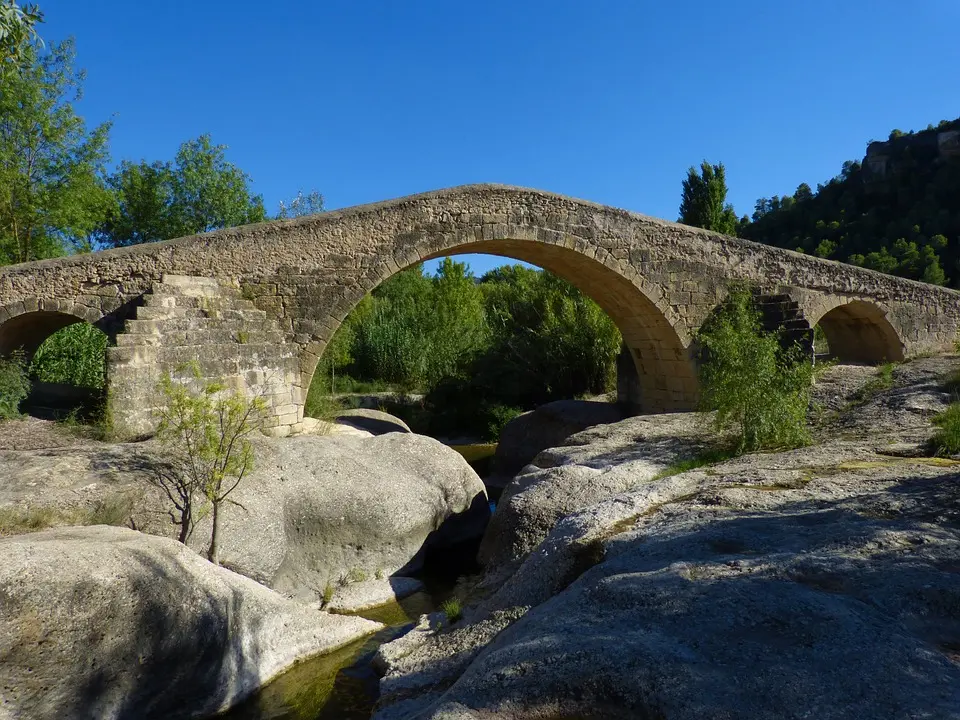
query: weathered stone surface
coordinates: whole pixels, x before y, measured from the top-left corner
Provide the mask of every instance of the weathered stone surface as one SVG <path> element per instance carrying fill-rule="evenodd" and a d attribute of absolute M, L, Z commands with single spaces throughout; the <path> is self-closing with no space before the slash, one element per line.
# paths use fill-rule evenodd
<path fill-rule="evenodd" d="M 645 412 L 684 411 L 696 407 L 698 391 L 691 347 L 695 331 L 724 298 L 731 281 L 753 281 L 764 294 L 794 305 L 800 325 L 821 326 L 841 360 L 876 362 L 950 348 L 960 326 L 960 296 L 957 292 L 544 192 L 497 185 L 473 185 L 307 217 L 229 229 L 202 235 L 2 268 L 0 274 L 0 355 L 21 345 L 30 353 L 57 328 L 80 319 L 100 325 L 109 335 L 186 333 L 169 349 L 149 338 L 111 348 L 108 359 L 110 401 L 117 429 L 128 436 L 150 431 L 156 376 L 187 360 L 199 360 L 210 375 L 236 377 L 251 389 L 258 383 L 245 379 L 260 366 L 271 370 L 271 421 L 278 427 L 296 428 L 317 361 L 341 321 L 368 291 L 403 267 L 454 252 L 491 252 L 536 264 L 570 280 L 601 305 L 619 327 L 636 372 L 622 398 Z M 241 319 L 256 324 L 247 340 L 215 334 Z M 136 306 L 149 295 L 182 298 L 169 307 L 159 301 Z M 205 308 L 193 302 L 211 294 L 225 301 Z"/>
<path fill-rule="evenodd" d="M 846 384 L 840 415 L 818 430 L 818 445 L 787 452 L 758 454 L 639 484 L 564 516 L 510 577 L 488 579 L 489 593 L 453 630 L 437 632 L 426 626 L 393 651 L 392 643 L 381 650 L 385 675 L 379 719 L 432 718 L 650 717 L 687 718 L 716 717 L 784 718 L 915 717 L 960 718 L 960 518 L 960 464 L 938 458 L 907 458 L 883 454 L 877 437 L 898 446 L 908 437 L 921 444 L 932 432 L 928 419 L 943 393 L 934 380 L 955 367 L 956 360 L 929 359 L 898 368 L 891 390 L 863 389 L 867 376 L 844 384 L 836 367 L 828 393 Z M 488 627 L 499 619 L 509 619 L 492 637 Z M 629 467 L 629 453 L 620 450 L 621 467 Z"/>
<path fill-rule="evenodd" d="M 221 562 L 226 566 L 292 596 L 318 601 L 328 584 L 358 573 L 370 577 L 419 567 L 426 541 L 440 545 L 480 535 L 490 514 L 482 482 L 458 453 L 434 440 L 409 433 L 392 433 L 378 437 L 310 436 L 277 439 L 259 438 L 255 441 L 256 467 L 224 504 L 221 515 Z M 88 523 L 104 512 L 117 522 L 167 536 L 175 535 L 162 494 L 150 482 L 156 468 L 163 465 L 162 449 L 152 441 L 133 444 L 96 443 L 44 450 L 0 451 L 0 508 L 51 509 L 56 524 Z M 205 553 L 210 531 L 208 517 L 199 523 L 189 543 L 198 552 Z"/>
<path fill-rule="evenodd" d="M 542 450 L 560 445 L 571 435 L 596 425 L 612 423 L 623 419 L 623 409 L 612 403 L 572 400 L 560 400 L 546 404 L 512 419 L 501 431 L 493 464 L 493 473 L 504 478 L 512 478 Z"/>
<path fill-rule="evenodd" d="M 250 509 L 249 514 L 238 508 L 225 519 L 225 535 L 236 539 L 224 548 L 224 558 L 244 571 L 267 576 L 272 587 L 291 595 L 319 597 L 326 586 L 355 571 L 372 578 L 378 571 L 386 575 L 420 567 L 425 542 L 456 536 L 450 526 L 473 521 L 473 515 L 489 516 L 483 483 L 458 453 L 429 438 L 411 434 L 391 433 L 370 439 L 294 437 L 277 446 L 275 454 L 263 456 L 257 480 L 246 485 L 237 501 Z M 275 547 L 277 552 L 263 553 L 263 544 Z"/>
<path fill-rule="evenodd" d="M 353 613 L 402 599 L 424 589 L 423 583 L 415 578 L 397 576 L 389 578 L 367 580 L 359 582 L 353 582 L 338 588 L 334 593 L 329 604 L 325 609 L 335 613 Z"/>
<path fill-rule="evenodd" d="M 339 424 L 352 426 L 375 435 L 379 435 L 391 432 L 412 432 L 408 425 L 401 419 L 384 411 L 362 408 L 346 410 L 337 414 L 335 421 Z"/>
<path fill-rule="evenodd" d="M 360 618 L 329 615 L 295 604 L 253 581 L 207 562 L 175 541 L 120 528 L 99 526 L 84 528 L 63 528 L 0 540 L 0 717 L 13 719 L 60 720 L 71 718 L 201 718 L 233 705 L 297 661 L 336 648 L 383 626 Z"/>
<path fill-rule="evenodd" d="M 578 509 L 589 506 L 601 499 L 630 489 L 651 479 L 678 460 L 696 456 L 707 445 L 709 426 L 697 415 L 684 413 L 637 417 L 610 424 L 600 425 L 568 437 L 563 445 L 542 451 L 505 489 L 485 534 L 479 550 L 479 561 L 488 567 L 507 565 L 522 559 L 546 537 L 560 518 Z"/>

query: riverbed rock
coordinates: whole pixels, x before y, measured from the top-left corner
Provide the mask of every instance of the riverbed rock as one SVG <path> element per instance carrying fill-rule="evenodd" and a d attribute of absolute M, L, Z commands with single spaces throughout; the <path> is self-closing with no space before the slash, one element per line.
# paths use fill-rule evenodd
<path fill-rule="evenodd" d="M 600 425 L 570 436 L 558 447 L 543 450 L 504 490 L 481 544 L 478 559 L 485 566 L 492 567 L 505 565 L 521 560 L 547 536 L 557 521 L 565 515 L 650 480 L 679 460 L 695 457 L 709 447 L 709 425 L 690 412 L 629 418 L 616 423 Z"/>
<path fill-rule="evenodd" d="M 960 718 L 960 464 L 948 459 L 884 454 L 878 435 L 894 446 L 910 442 L 923 446 L 932 432 L 929 416 L 939 401 L 944 364 L 955 370 L 957 359 L 924 359 L 896 370 L 893 388 L 854 392 L 839 405 L 840 416 L 815 429 L 816 445 L 787 452 L 754 454 L 642 483 L 561 517 L 546 537 L 508 577 L 491 580 L 486 596 L 452 629 L 415 634 L 394 652 L 387 645 L 378 720 L 577 717 L 582 718 L 848 718 L 853 717 Z M 491 638 L 490 623 L 515 616 Z"/>
<path fill-rule="evenodd" d="M 374 409 L 358 408 L 339 412 L 334 421 L 339 424 L 351 426 L 368 432 L 372 435 L 379 435 L 391 432 L 403 432 L 408 433 L 412 432 L 409 426 L 401 419 L 386 412 Z"/>
<path fill-rule="evenodd" d="M 81 528 L 62 528 L 0 539 L 0 710 L 0 717 L 39 720 L 205 717 L 233 705 L 297 661 L 334 649 L 383 627 L 361 618 L 331 615 L 306 608 L 249 579 L 208 563 L 178 542 L 116 527 L 97 526 Z"/>
<path fill-rule="evenodd" d="M 377 437 L 303 436 L 288 438 L 255 438 L 255 467 L 221 508 L 221 564 L 291 596 L 314 602 L 320 599 L 326 587 L 352 575 L 390 575 L 419 568 L 428 545 L 456 542 L 481 535 L 490 514 L 482 481 L 457 452 L 432 439 L 409 433 L 391 433 Z M 151 442 L 132 444 L 89 443 L 45 450 L 0 451 L 0 535 L 19 531 L 3 525 L 12 508 L 25 515 L 24 531 L 36 517 L 60 525 L 102 522 L 131 526 L 152 533 L 175 537 L 163 493 L 150 482 L 164 465 L 163 448 Z M 199 523 L 188 544 L 199 553 L 204 553 L 210 537 L 210 516 Z"/>
<path fill-rule="evenodd" d="M 419 569 L 428 544 L 461 540 L 463 534 L 479 534 L 490 514 L 482 482 L 459 454 L 431 438 L 407 433 L 392 433 L 367 439 L 344 437 L 295 437 L 260 451 L 257 471 L 237 491 L 236 503 L 223 518 L 223 561 L 240 572 L 265 579 L 270 586 L 289 595 L 316 601 L 328 586 L 354 575 L 388 575 Z M 197 531 L 204 537 L 205 523 Z"/>
<path fill-rule="evenodd" d="M 400 600 L 424 589 L 424 584 L 416 578 L 398 576 L 389 578 L 365 580 L 357 582 L 351 582 L 336 589 L 326 609 L 330 612 L 337 613 L 354 613 L 364 610 Z"/>
<path fill-rule="evenodd" d="M 521 414 L 506 424 L 501 433 L 493 463 L 493 473 L 497 476 L 508 479 L 514 476 L 542 450 L 560 445 L 570 436 L 593 426 L 616 422 L 623 419 L 624 415 L 620 407 L 613 403 L 576 400 L 560 400 L 545 404 L 532 411 Z"/>

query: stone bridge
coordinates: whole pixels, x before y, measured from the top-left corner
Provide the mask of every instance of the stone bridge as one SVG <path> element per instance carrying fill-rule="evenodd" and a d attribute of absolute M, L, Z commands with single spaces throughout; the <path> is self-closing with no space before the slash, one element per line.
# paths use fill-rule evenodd
<path fill-rule="evenodd" d="M 621 358 L 620 398 L 642 412 L 692 410 L 697 404 L 698 391 L 692 341 L 699 326 L 724 299 L 732 281 L 748 281 L 760 290 L 768 318 L 805 337 L 819 323 L 834 355 L 842 360 L 873 363 L 951 349 L 960 325 L 960 293 L 545 192 L 497 185 L 470 185 L 291 220 L 274 221 L 156 243 L 0 268 L 0 355 L 22 347 L 29 356 L 55 330 L 82 320 L 102 328 L 111 340 L 107 358 L 108 403 L 117 432 L 130 438 L 151 432 L 159 377 L 194 359 L 205 377 L 226 379 L 239 388 L 265 393 L 271 410 L 267 425 L 278 435 L 298 430 L 303 419 L 303 404 L 320 355 L 339 324 L 362 297 L 391 275 L 423 260 L 464 253 L 488 253 L 530 262 L 567 279 L 596 301 L 620 327 L 626 348 Z"/>

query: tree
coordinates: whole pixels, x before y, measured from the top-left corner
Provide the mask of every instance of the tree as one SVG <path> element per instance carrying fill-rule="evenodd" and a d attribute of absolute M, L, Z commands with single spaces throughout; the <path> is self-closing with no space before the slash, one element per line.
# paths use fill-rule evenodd
<path fill-rule="evenodd" d="M 17 263 L 61 255 L 71 249 L 87 249 L 91 234 L 113 210 L 113 198 L 103 181 L 110 124 L 105 122 L 88 132 L 82 118 L 75 113 L 73 103 L 80 99 L 84 73 L 73 68 L 75 53 L 73 42 L 68 40 L 41 54 L 36 45 L 27 45 L 23 51 L 23 63 L 17 71 L 6 73 L 0 80 L 0 263 Z"/>
<path fill-rule="evenodd" d="M 314 190 L 305 196 L 302 191 L 299 190 L 296 197 L 287 202 L 280 201 L 277 219 L 295 218 L 320 213 L 324 211 L 324 200 L 322 195 L 318 191 Z"/>
<path fill-rule="evenodd" d="M 225 159 L 226 145 L 213 145 L 209 134 L 181 144 L 173 162 L 124 162 L 108 181 L 117 198 L 117 210 L 100 228 L 99 239 L 103 244 L 118 247 L 191 235 L 218 229 L 262 221 L 266 219 L 262 196 L 250 194 L 248 175 Z"/>
<path fill-rule="evenodd" d="M 845 260 L 877 270 L 913 279 L 947 283 L 960 287 L 960 230 L 960 158 L 940 151 L 926 139 L 915 138 L 916 134 L 893 131 L 894 141 L 887 146 L 887 161 L 883 175 L 854 161 L 845 162 L 838 175 L 826 183 L 818 184 L 815 193 L 802 184 L 794 194 L 795 203 L 790 207 L 777 198 L 758 200 L 753 223 L 740 228 L 744 238 L 780 247 L 797 248 L 798 242 L 807 253 L 829 250 L 831 259 Z M 960 130 L 960 118 L 939 124 L 937 131 Z"/>
<path fill-rule="evenodd" d="M 802 445 L 807 441 L 806 418 L 814 367 L 798 347 L 785 350 L 778 335 L 764 331 L 749 288 L 735 287 L 727 300 L 704 324 L 697 336 L 700 352 L 699 376 L 703 409 L 716 412 L 715 423 L 719 431 L 735 430 L 737 452 Z"/>
<path fill-rule="evenodd" d="M 213 564 L 219 564 L 219 535 L 221 506 L 253 468 L 254 456 L 249 436 L 260 427 L 265 401 L 258 395 L 250 398 L 241 393 L 229 391 L 224 384 L 201 379 L 198 366 L 194 363 L 181 369 L 188 372 L 182 380 L 167 376 L 162 380 L 159 389 L 166 403 L 156 411 L 158 422 L 157 437 L 173 458 L 169 466 L 159 471 L 154 480 L 167 496 L 174 508 L 171 514 L 180 527 L 179 540 L 185 544 L 189 539 L 199 516 L 208 510 L 212 512 L 211 536 L 207 557 Z"/>
<path fill-rule="evenodd" d="M 15 0 L 4 1 L 0 0 L 0 77 L 10 70 L 10 66 L 19 64 L 23 56 L 25 47 L 34 41 L 42 47 L 42 42 L 37 34 L 35 26 L 43 21 L 43 14 L 36 5 L 25 5 L 21 8 Z"/>
<path fill-rule="evenodd" d="M 688 171 L 687 177 L 682 184 L 683 188 L 679 222 L 717 232 L 730 235 L 736 232 L 738 221 L 732 205 L 725 203 L 727 192 L 725 177 L 725 169 L 723 164 L 713 165 L 704 160 L 701 165 L 700 175 L 692 166 Z"/>

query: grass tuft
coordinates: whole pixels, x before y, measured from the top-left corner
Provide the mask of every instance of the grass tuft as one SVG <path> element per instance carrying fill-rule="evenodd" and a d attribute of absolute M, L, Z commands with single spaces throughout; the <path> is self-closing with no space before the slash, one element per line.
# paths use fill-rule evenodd
<path fill-rule="evenodd" d="M 462 612 L 463 610 L 461 601 L 457 597 L 452 597 L 441 603 L 441 609 L 444 613 L 449 624 L 453 624 L 462 617 Z"/>
<path fill-rule="evenodd" d="M 933 424 L 940 428 L 930 441 L 934 453 L 938 455 L 955 455 L 960 453 L 960 402 L 952 402 L 947 409 L 933 418 Z"/>

